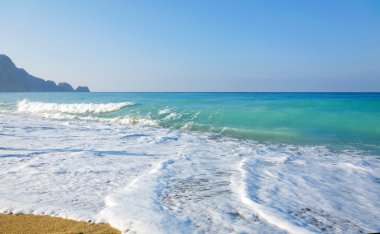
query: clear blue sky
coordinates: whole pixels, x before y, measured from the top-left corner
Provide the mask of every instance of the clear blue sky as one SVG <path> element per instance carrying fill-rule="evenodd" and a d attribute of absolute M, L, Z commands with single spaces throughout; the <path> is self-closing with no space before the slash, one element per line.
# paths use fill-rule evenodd
<path fill-rule="evenodd" d="M 53 1 L 34 1 L 0 0 L 0 52 L 11 57 L 18 67 L 23 67 L 33 75 L 57 81 L 66 81 L 74 85 L 87 85 L 94 91 L 380 91 L 380 1 L 354 0 L 317 0 L 313 1 L 301 0 L 226 1 L 222 0 L 160 1 L 95 1 L 91 0 Z"/>

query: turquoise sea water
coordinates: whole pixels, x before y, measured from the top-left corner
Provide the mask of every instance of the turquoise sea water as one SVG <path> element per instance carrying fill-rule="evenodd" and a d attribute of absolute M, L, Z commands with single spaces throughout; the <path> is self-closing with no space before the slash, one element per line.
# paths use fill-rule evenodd
<path fill-rule="evenodd" d="M 380 93 L 0 93 L 0 212 L 50 214 L 72 219 L 108 223 L 119 229 L 139 233 L 378 233 L 380 229 Z"/>
<path fill-rule="evenodd" d="M 22 108 L 27 109 L 26 113 L 41 114 L 47 118 L 97 120 L 119 120 L 128 119 L 128 121 L 118 121 L 127 124 L 149 124 L 161 127 L 215 133 L 215 136 L 227 136 L 242 139 L 251 139 L 260 141 L 280 143 L 353 147 L 378 151 L 380 147 L 380 93 L 0 93 L 0 110 L 8 112 L 25 112 Z M 86 108 L 85 104 L 94 104 L 96 110 L 78 111 L 74 108 Z M 112 106 L 123 102 L 134 102 L 130 105 Z M 108 106 L 96 106 L 96 104 L 107 104 Z M 23 107 L 20 107 L 20 102 L 24 100 Z M 49 102 L 51 106 L 46 106 Z"/>

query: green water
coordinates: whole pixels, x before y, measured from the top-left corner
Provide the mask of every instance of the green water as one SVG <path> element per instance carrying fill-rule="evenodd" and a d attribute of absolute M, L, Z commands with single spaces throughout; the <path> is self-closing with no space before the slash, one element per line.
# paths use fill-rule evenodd
<path fill-rule="evenodd" d="M 36 102 L 64 104 L 75 103 L 105 103 L 134 102 L 135 105 L 127 106 L 114 111 L 98 113 L 87 113 L 75 114 L 79 117 L 91 116 L 103 119 L 110 119 L 126 117 L 138 119 L 148 119 L 153 121 L 160 127 L 213 133 L 217 136 L 227 136 L 242 139 L 249 139 L 281 143 L 319 145 L 349 146 L 376 150 L 380 149 L 380 93 L 0 93 L 0 109 L 17 113 L 17 103 L 25 99 L 29 101 L 31 105 Z"/>

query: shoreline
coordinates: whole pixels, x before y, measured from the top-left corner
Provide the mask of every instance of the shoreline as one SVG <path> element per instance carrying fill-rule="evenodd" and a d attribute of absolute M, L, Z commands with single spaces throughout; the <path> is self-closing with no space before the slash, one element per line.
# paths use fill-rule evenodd
<path fill-rule="evenodd" d="M 379 230 L 376 208 L 380 203 L 376 198 L 379 194 L 379 182 L 373 178 L 379 178 L 380 164 L 378 158 L 359 151 L 334 151 L 322 146 L 270 145 L 227 138 L 209 138 L 207 135 L 133 125 L 122 126 L 99 122 L 61 121 L 30 115 L 14 115 L 0 114 L 1 142 L 6 142 L 6 147 L 0 147 L 0 166 L 2 174 L 0 178 L 1 205 L 4 211 L 14 211 L 22 213 L 47 214 L 87 221 L 94 219 L 109 223 L 123 232 L 154 233 L 208 232 L 215 233 L 231 232 L 262 233 L 279 233 L 296 225 L 310 232 L 375 232 Z M 259 216 L 256 205 L 263 211 Z M 345 209 L 333 209 L 336 205 Z"/>
<path fill-rule="evenodd" d="M 109 224 L 103 223 L 96 224 L 83 221 L 79 221 L 46 215 L 22 214 L 10 214 L 0 213 L 0 233 L 16 234 L 23 233 L 33 234 L 44 233 L 53 233 L 76 234 L 80 233 L 83 234 L 122 234 L 119 230 L 110 226 Z"/>

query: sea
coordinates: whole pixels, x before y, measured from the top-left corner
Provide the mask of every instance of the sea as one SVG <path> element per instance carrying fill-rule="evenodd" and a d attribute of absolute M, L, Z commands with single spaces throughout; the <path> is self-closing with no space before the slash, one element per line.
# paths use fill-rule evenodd
<path fill-rule="evenodd" d="M 380 232 L 380 93 L 122 93 L 94 93 L 0 93 L 0 213 L 15 213 L 43 214 L 91 222 L 106 222 L 125 233 L 359 233 Z"/>

